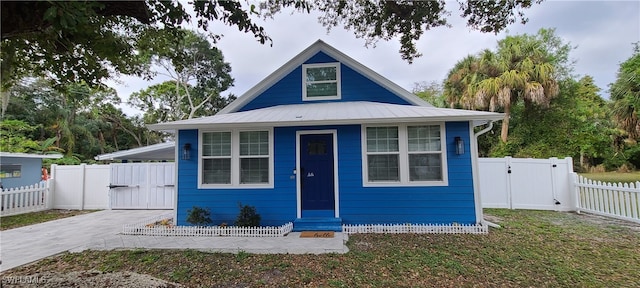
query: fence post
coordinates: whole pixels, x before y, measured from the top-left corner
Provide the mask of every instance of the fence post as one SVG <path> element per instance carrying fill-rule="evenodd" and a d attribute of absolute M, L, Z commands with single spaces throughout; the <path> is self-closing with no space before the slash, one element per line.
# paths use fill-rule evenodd
<path fill-rule="evenodd" d="M 80 209 L 78 210 L 84 210 L 86 189 L 86 164 L 82 163 L 80 166 L 81 170 L 81 198 Z"/>
<path fill-rule="evenodd" d="M 54 207 L 55 196 L 56 188 L 56 183 L 57 169 L 58 165 L 56 164 L 52 164 L 50 170 L 50 176 L 48 180 L 47 179 L 48 186 L 46 200 L 46 205 L 47 209 L 53 209 Z"/>
<path fill-rule="evenodd" d="M 507 182 L 507 199 L 509 207 L 509 209 L 514 209 L 513 207 L 512 190 L 511 169 L 511 161 L 512 157 L 510 156 L 506 156 L 505 159 L 505 163 L 507 170 L 507 178 L 506 176 Z"/>

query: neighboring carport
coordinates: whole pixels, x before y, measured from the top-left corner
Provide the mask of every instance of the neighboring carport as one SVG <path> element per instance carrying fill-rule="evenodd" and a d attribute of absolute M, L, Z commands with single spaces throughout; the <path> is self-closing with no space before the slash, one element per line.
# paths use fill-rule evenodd
<path fill-rule="evenodd" d="M 173 161 L 175 158 L 175 142 L 166 142 L 157 144 L 125 150 L 113 152 L 113 153 L 102 154 L 95 157 L 95 160 L 104 161 L 109 161 L 120 160 L 124 162 L 135 161 Z"/>

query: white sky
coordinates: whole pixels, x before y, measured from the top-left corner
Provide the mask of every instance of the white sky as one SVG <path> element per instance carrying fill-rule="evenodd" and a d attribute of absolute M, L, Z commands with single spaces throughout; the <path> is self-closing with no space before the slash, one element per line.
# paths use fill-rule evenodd
<path fill-rule="evenodd" d="M 441 82 L 455 63 L 470 54 L 474 54 L 486 48 L 494 50 L 498 41 L 507 35 L 534 34 L 541 28 L 556 28 L 556 34 L 576 47 L 569 56 L 576 61 L 574 73 L 579 76 L 590 75 L 601 89 L 601 96 L 608 98 L 608 85 L 615 81 L 619 64 L 632 56 L 633 43 L 640 41 L 640 0 L 630 1 L 546 1 L 524 11 L 529 20 L 528 24 L 513 23 L 508 30 L 497 35 L 478 32 L 467 27 L 465 19 L 459 17 L 458 4 L 454 1 L 447 2 L 447 8 L 451 13 L 449 21 L 453 28 L 442 27 L 425 32 L 417 44 L 418 49 L 423 55 L 411 64 L 401 59 L 398 40 L 379 41 L 375 47 L 364 48 L 364 39 L 357 39 L 353 33 L 338 27 L 334 28 L 327 34 L 326 28 L 317 22 L 317 15 L 284 12 L 275 16 L 272 20 L 258 21 L 273 40 L 273 46 L 259 44 L 251 34 L 240 32 L 234 27 L 228 27 L 218 23 L 211 24 L 210 32 L 225 35 L 216 45 L 232 68 L 232 75 L 236 84 L 222 95 L 231 93 L 240 96 L 260 81 L 314 42 L 320 39 L 411 92 L 416 82 Z M 120 97 L 125 101 L 131 93 L 166 80 L 158 78 L 151 81 L 130 77 L 123 77 L 119 80 L 126 84 L 109 84 L 117 90 Z M 135 114 L 135 109 L 123 106 L 124 113 Z"/>

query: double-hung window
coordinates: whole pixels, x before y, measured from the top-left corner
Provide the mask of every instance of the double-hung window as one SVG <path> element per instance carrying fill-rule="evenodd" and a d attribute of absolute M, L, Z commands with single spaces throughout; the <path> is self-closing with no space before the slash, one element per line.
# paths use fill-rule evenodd
<path fill-rule="evenodd" d="M 240 184 L 259 183 L 268 183 L 269 177 L 269 138 L 268 131 L 239 131 L 240 159 Z"/>
<path fill-rule="evenodd" d="M 322 63 L 318 64 L 303 64 L 303 100 L 307 101 L 318 100 L 333 100 L 341 98 L 340 71 L 340 63 Z"/>
<path fill-rule="evenodd" d="M 231 132 L 208 132 L 202 134 L 202 183 L 207 184 L 231 184 Z"/>
<path fill-rule="evenodd" d="M 368 163 L 367 167 L 370 182 L 382 182 L 399 181 L 399 160 L 400 160 L 398 140 L 398 127 L 367 127 L 366 131 L 367 159 Z"/>
<path fill-rule="evenodd" d="M 363 163 L 364 185 L 368 186 L 385 185 L 447 185 L 444 137 L 444 128 L 442 124 L 427 125 L 419 124 L 409 124 L 394 126 L 368 126 L 363 128 Z"/>
<path fill-rule="evenodd" d="M 408 140 L 408 157 L 409 181 L 443 181 L 442 161 L 443 161 L 440 127 L 437 125 L 429 126 L 407 126 Z"/>
<path fill-rule="evenodd" d="M 200 184 L 202 188 L 255 186 L 260 187 L 272 187 L 273 169 L 272 134 L 270 130 L 243 131 L 233 130 L 234 131 L 210 132 L 201 132 L 201 143 Z"/>

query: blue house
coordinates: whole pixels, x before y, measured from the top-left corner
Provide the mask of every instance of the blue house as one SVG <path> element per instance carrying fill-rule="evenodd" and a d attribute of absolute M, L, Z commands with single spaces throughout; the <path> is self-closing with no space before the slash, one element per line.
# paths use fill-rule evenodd
<path fill-rule="evenodd" d="M 32 154 L 24 153 L 0 152 L 0 184 L 5 189 L 24 187 L 39 183 L 42 179 L 42 159 L 57 159 L 62 158 L 62 154 Z"/>
<path fill-rule="evenodd" d="M 303 51 L 214 116 L 150 125 L 153 130 L 176 131 L 176 142 L 177 186 L 176 217 L 178 225 L 186 225 L 187 211 L 195 206 L 210 208 L 215 223 L 233 223 L 239 211 L 238 203 L 255 206 L 262 219 L 262 225 L 275 226 L 294 221 L 294 230 L 340 230 L 341 224 L 476 224 L 482 222 L 482 210 L 479 197 L 475 127 L 487 125 L 503 118 L 502 114 L 487 112 L 436 108 L 320 40 Z"/>

